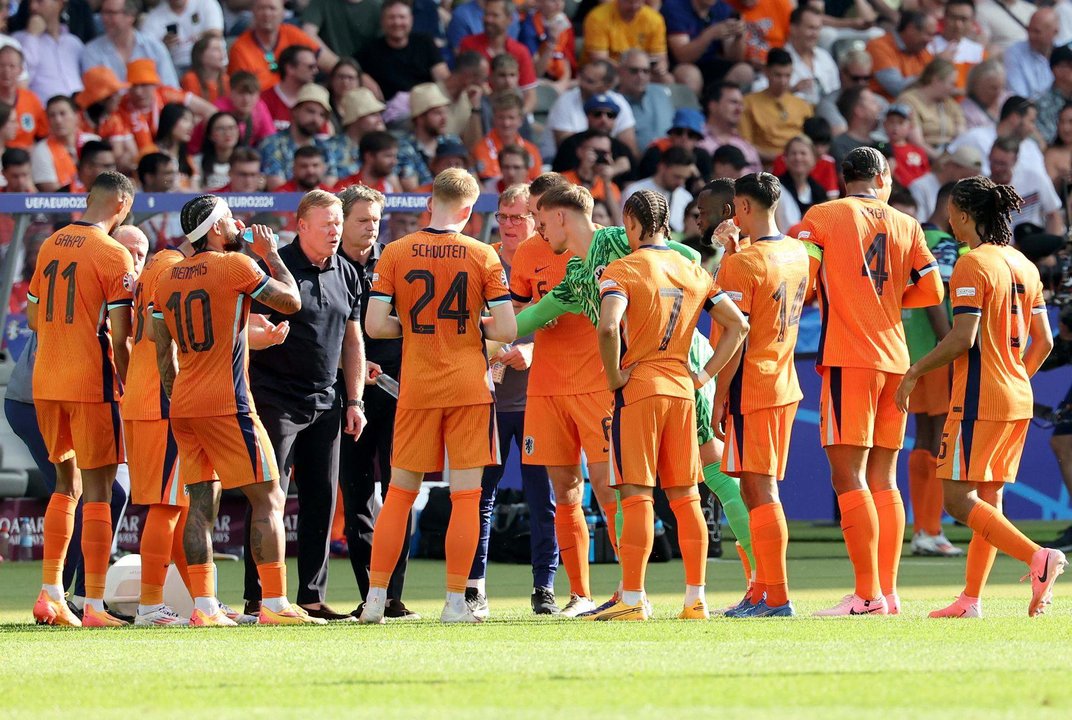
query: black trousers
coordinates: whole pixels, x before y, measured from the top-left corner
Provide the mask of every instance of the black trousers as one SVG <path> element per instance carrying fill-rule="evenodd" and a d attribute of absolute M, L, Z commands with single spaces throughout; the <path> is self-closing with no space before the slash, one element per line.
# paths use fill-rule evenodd
<path fill-rule="evenodd" d="M 298 553 L 298 584 L 295 600 L 298 604 L 324 603 L 328 576 L 330 533 L 338 490 L 340 437 L 342 426 L 342 408 L 296 414 L 270 406 L 258 406 L 259 415 L 273 445 L 280 474 L 280 483 L 286 495 L 293 470 L 293 480 L 297 485 L 298 509 L 297 535 Z M 247 509 L 245 544 L 245 600 L 258 602 L 261 598 L 260 583 L 250 546 L 251 510 Z"/>
<path fill-rule="evenodd" d="M 381 481 L 381 497 L 386 495 L 390 478 L 393 435 L 397 401 L 377 386 L 367 386 L 364 394 L 367 424 L 360 438 L 355 443 L 347 436 L 341 443 L 339 481 L 344 503 L 345 529 L 351 563 L 356 581 L 363 599 L 367 597 L 370 583 L 369 572 L 374 524 L 375 486 L 378 476 Z M 411 525 L 407 530 L 400 557 L 390 581 L 387 592 L 388 599 L 401 600 L 407 567 L 412 529 Z"/>

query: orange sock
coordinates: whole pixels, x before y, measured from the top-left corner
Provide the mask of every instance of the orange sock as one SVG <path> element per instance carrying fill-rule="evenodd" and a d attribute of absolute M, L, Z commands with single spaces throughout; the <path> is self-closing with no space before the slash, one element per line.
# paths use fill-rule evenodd
<path fill-rule="evenodd" d="M 555 528 L 563 563 L 569 580 L 571 593 L 583 597 L 591 597 L 589 582 L 589 561 L 590 539 L 582 505 L 578 503 L 568 504 L 556 503 L 555 520 Z"/>
<path fill-rule="evenodd" d="M 46 585 L 62 586 L 62 574 L 64 562 L 73 533 L 75 512 L 78 501 L 68 495 L 53 493 L 46 508 L 43 532 L 44 538 L 42 576 L 42 583 Z"/>
<path fill-rule="evenodd" d="M 996 548 L 1026 564 L 1030 564 L 1032 556 L 1040 547 L 1025 536 L 993 506 L 983 501 L 978 501 L 968 515 L 967 524 L 971 529 Z"/>
<path fill-rule="evenodd" d="M 977 598 L 981 597 L 981 593 L 996 558 L 997 548 L 988 542 L 978 533 L 974 533 L 967 551 L 966 570 L 966 581 L 964 593 L 967 597 Z"/>
<path fill-rule="evenodd" d="M 682 497 L 669 503 L 677 522 L 678 540 L 684 567 L 686 584 L 693 586 L 705 586 L 705 580 L 709 539 L 706 522 L 702 513 L 699 495 Z"/>
<path fill-rule="evenodd" d="M 652 496 L 636 495 L 622 500 L 623 524 L 619 553 L 622 570 L 623 590 L 629 592 L 643 592 L 647 560 L 652 550 L 654 541 L 654 504 Z"/>
<path fill-rule="evenodd" d="M 286 565 L 284 561 L 257 564 L 257 570 L 262 588 L 262 597 L 265 599 L 286 598 Z"/>
<path fill-rule="evenodd" d="M 176 567 L 187 589 L 191 590 L 192 586 L 189 572 L 186 560 L 184 544 L 184 537 L 186 522 L 188 514 L 188 508 L 183 507 L 177 520 L 175 530 L 173 536 L 173 541 L 171 555 L 171 561 Z"/>
<path fill-rule="evenodd" d="M 194 599 L 201 598 L 210 598 L 215 597 L 215 568 L 213 562 L 191 565 L 188 567 L 191 584 L 190 592 Z"/>
<path fill-rule="evenodd" d="M 937 478 L 937 458 L 929 455 L 927 468 L 928 472 L 928 481 L 925 494 L 925 514 L 922 520 L 923 530 L 932 535 L 941 535 L 941 522 L 944 509 L 944 494 L 943 481 Z"/>
<path fill-rule="evenodd" d="M 418 491 L 407 491 L 391 485 L 389 488 L 382 508 L 375 524 L 370 562 L 370 587 L 386 589 L 401 553 L 413 503 L 418 495 Z"/>
<path fill-rule="evenodd" d="M 788 540 L 788 529 L 782 505 L 776 502 L 762 505 L 755 508 L 750 512 L 750 529 L 755 559 L 764 569 L 764 584 L 767 597 L 767 605 L 773 607 L 784 605 L 788 602 L 787 569 L 786 557 Z M 753 602 L 759 601 L 753 592 Z"/>
<path fill-rule="evenodd" d="M 838 503 L 842 515 L 841 524 L 849 558 L 854 568 L 855 582 L 855 593 L 862 598 L 869 600 L 877 598 L 880 594 L 878 578 L 878 519 L 873 499 L 869 490 L 862 489 L 844 493 L 838 496 Z"/>
<path fill-rule="evenodd" d="M 106 575 L 109 563 L 113 536 L 109 502 L 88 502 L 84 504 L 83 513 L 82 545 L 85 573 L 86 599 L 103 599 Z"/>
<path fill-rule="evenodd" d="M 452 508 L 445 541 L 446 571 L 446 585 L 448 593 L 464 593 L 478 544 L 480 529 L 479 504 L 482 490 L 478 488 L 472 490 L 452 492 L 451 497 Z"/>
<path fill-rule="evenodd" d="M 878 541 L 878 565 L 880 588 L 884 596 L 896 592 L 899 566 L 904 540 L 904 534 L 906 522 L 904 506 L 899 490 L 895 488 L 872 493 L 878 519 L 879 534 Z"/>
<path fill-rule="evenodd" d="M 158 605 L 163 603 L 163 588 L 172 553 L 175 528 L 181 512 L 181 508 L 162 504 L 155 504 L 150 507 L 144 524 L 140 545 L 141 567 L 141 586 L 139 604 L 144 605 Z"/>
<path fill-rule="evenodd" d="M 739 543 L 736 543 L 735 546 L 741 562 L 746 582 L 746 587 L 750 587 L 753 582 L 753 570 L 749 562 L 747 553 Z"/>
<path fill-rule="evenodd" d="M 909 495 L 913 518 L 913 534 L 925 529 L 924 521 L 928 512 L 928 493 L 929 467 L 933 458 L 928 450 L 916 449 L 910 452 L 908 463 L 909 487 Z"/>
<path fill-rule="evenodd" d="M 612 548 L 616 555 L 619 555 L 618 538 L 618 532 L 615 524 L 618 508 L 616 503 L 600 507 L 603 513 L 606 521 L 606 528 Z"/>

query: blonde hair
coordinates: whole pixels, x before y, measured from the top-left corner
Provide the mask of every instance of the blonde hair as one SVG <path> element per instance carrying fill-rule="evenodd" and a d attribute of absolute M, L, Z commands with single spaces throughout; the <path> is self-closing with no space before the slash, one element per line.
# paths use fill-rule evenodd
<path fill-rule="evenodd" d="M 301 200 L 298 207 L 296 215 L 297 219 L 301 219 L 311 210 L 317 208 L 328 208 L 338 205 L 341 207 L 341 201 L 337 196 L 327 191 L 319 189 L 314 189 L 306 194 Z"/>
<path fill-rule="evenodd" d="M 344 217 L 348 216 L 354 204 L 361 202 L 378 203 L 382 210 L 386 203 L 386 199 L 383 193 L 373 188 L 360 184 L 356 184 L 347 187 L 341 191 L 336 195 L 342 205 Z"/>
<path fill-rule="evenodd" d="M 516 184 L 507 188 L 499 195 L 499 207 L 511 204 L 519 200 L 527 203 L 530 197 L 530 192 L 528 184 Z"/>
<path fill-rule="evenodd" d="M 572 184 L 565 184 L 553 187 L 547 190 L 540 198 L 538 205 L 539 209 L 567 209 L 582 213 L 587 217 L 591 217 L 594 203 L 591 193 L 584 187 Z"/>
<path fill-rule="evenodd" d="M 478 182 L 468 170 L 457 168 L 450 168 L 441 172 L 435 177 L 432 189 L 432 197 L 438 204 L 455 207 L 473 204 L 479 196 L 480 190 Z"/>

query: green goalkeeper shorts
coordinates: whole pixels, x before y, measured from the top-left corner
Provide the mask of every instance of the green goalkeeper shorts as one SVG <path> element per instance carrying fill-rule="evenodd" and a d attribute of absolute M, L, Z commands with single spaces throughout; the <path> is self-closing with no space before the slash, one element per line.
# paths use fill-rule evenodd
<path fill-rule="evenodd" d="M 712 415 L 715 390 L 715 382 L 711 381 L 695 392 L 697 435 L 698 444 L 702 446 L 715 438 L 712 428 Z M 697 373 L 701 370 L 714 353 L 707 338 L 698 331 L 694 329 L 689 355 L 689 365 L 692 370 Z"/>

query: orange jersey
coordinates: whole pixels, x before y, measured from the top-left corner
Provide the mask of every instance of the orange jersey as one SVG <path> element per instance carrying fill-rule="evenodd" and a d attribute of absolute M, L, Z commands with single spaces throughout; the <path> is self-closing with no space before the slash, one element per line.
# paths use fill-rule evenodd
<path fill-rule="evenodd" d="M 935 260 L 928 249 L 922 229 L 916 220 L 873 197 L 853 196 L 813 206 L 806 214 L 798 234 L 814 258 L 821 258 L 818 273 L 818 286 L 821 314 L 821 330 L 817 360 L 818 366 L 870 368 L 902 375 L 911 365 L 901 318 L 903 299 L 911 285 L 928 276 L 926 286 L 937 292 L 931 304 L 941 302 L 943 294 Z"/>
<path fill-rule="evenodd" d="M 984 244 L 961 257 L 954 268 L 949 284 L 954 316 L 966 313 L 980 316 L 980 325 L 976 341 L 969 351 L 954 361 L 954 377 L 949 419 L 1004 421 L 1027 419 L 1033 417 L 1033 396 L 1029 377 L 1022 359 L 1027 346 L 1032 315 L 1046 312 L 1038 269 L 1019 252 L 1012 247 Z"/>
<path fill-rule="evenodd" d="M 49 125 L 46 111 L 41 101 L 33 92 L 28 89 L 19 87 L 16 91 L 16 100 L 12 110 L 17 119 L 17 131 L 14 137 L 7 142 L 7 147 L 30 149 L 36 141 L 45 137 L 48 133 Z"/>
<path fill-rule="evenodd" d="M 96 225 L 76 221 L 50 236 L 40 249 L 35 270 L 30 282 L 28 300 L 38 305 L 37 324 L 39 344 L 33 379 L 34 399 L 101 403 L 116 401 L 120 398 L 120 385 L 114 365 L 108 312 L 113 309 L 131 306 L 135 279 L 133 260 L 129 252 Z"/>
<path fill-rule="evenodd" d="M 528 396 L 561 396 L 586 394 L 606 390 L 606 381 L 596 338 L 595 327 L 583 314 L 563 313 L 552 328 L 537 330 L 527 392 Z M 510 290 L 512 298 L 519 303 L 537 302 L 565 278 L 566 264 L 573 254 L 567 251 L 557 256 L 543 237 L 537 234 L 521 243 L 515 253 L 510 278 Z"/>
<path fill-rule="evenodd" d="M 502 176 L 498 158 L 505 143 L 494 128 L 472 148 L 472 155 L 478 175 L 484 179 Z M 514 139 L 512 144 L 518 145 L 524 148 L 532 159 L 528 175 L 528 181 L 534 180 L 540 173 L 543 165 L 541 156 L 537 147 L 519 135 Z"/>
<path fill-rule="evenodd" d="M 457 232 L 425 229 L 394 241 L 386 246 L 377 264 L 371 295 L 371 300 L 393 303 L 403 328 L 402 383 L 397 405 L 401 409 L 442 408 L 493 402 L 492 386 L 480 317 L 484 307 L 510 302 L 510 297 L 502 265 L 495 251 L 489 246 Z"/>
<path fill-rule="evenodd" d="M 127 95 L 120 101 L 119 112 L 134 138 L 136 146 L 141 150 L 148 148 L 154 144 L 160 113 L 164 105 L 171 103 L 186 105 L 191 97 L 191 93 L 174 88 L 163 86 L 155 87 L 155 93 L 151 107 L 147 109 L 138 109 L 133 107 L 131 95 Z"/>
<path fill-rule="evenodd" d="M 749 320 L 751 329 L 743 347 L 740 365 L 731 382 L 729 400 L 731 413 L 742 414 L 786 405 L 803 399 L 793 361 L 801 314 L 809 283 L 809 259 L 804 244 L 793 238 L 780 235 L 761 239 L 722 261 L 717 282 Z"/>
<path fill-rule="evenodd" d="M 170 418 L 194 418 L 253 413 L 255 409 L 248 378 L 247 321 L 251 302 L 268 283 L 269 278 L 248 256 L 235 252 L 226 253 L 202 251 L 173 265 L 159 277 L 152 301 L 154 319 L 164 320 L 178 350 L 178 372 L 173 389 L 169 413 Z"/>
<path fill-rule="evenodd" d="M 668 247 L 650 245 L 608 264 L 600 279 L 600 299 L 613 295 L 623 297 L 628 303 L 623 320 L 621 345 L 623 353 L 621 368 L 634 366 L 628 382 L 620 391 L 620 402 L 630 403 L 642 398 L 658 395 L 692 399 L 696 391 L 687 365 L 693 334 L 698 318 L 708 301 L 719 302 L 726 297 L 714 280 L 704 269 Z"/>
<path fill-rule="evenodd" d="M 180 251 L 167 249 L 157 252 L 145 267 L 134 290 L 133 345 L 131 351 L 127 380 L 122 401 L 122 416 L 125 421 L 148 421 L 168 418 L 169 402 L 161 384 L 155 345 L 151 337 L 152 311 L 152 300 L 161 276 L 185 257 Z"/>

